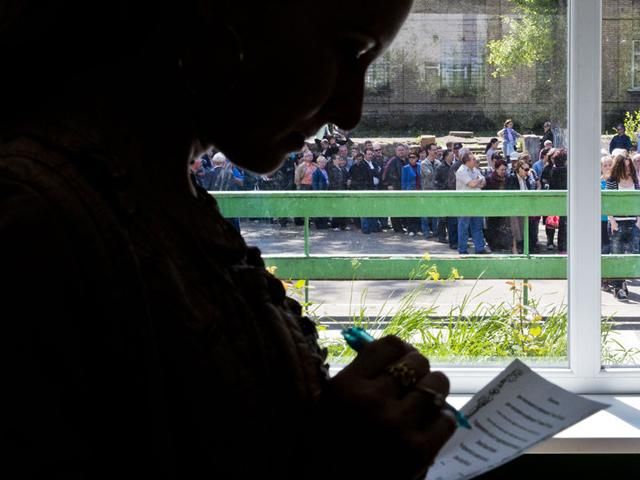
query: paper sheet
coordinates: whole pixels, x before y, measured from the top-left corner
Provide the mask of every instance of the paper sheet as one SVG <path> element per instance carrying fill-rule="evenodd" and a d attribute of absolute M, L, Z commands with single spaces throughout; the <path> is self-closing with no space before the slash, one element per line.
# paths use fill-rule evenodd
<path fill-rule="evenodd" d="M 608 405 L 589 400 L 567 391 L 553 384 L 534 372 L 519 360 L 514 360 L 509 366 L 470 400 L 461 410 L 468 418 L 473 429 L 458 428 L 454 435 L 442 449 L 428 473 L 426 480 L 461 480 L 471 478 L 493 469 L 521 455 L 528 449 L 598 411 L 608 407 Z"/>

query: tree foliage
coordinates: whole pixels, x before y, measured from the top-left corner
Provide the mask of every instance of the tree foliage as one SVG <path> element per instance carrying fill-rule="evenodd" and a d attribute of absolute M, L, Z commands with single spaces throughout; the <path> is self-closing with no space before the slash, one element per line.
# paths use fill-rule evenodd
<path fill-rule="evenodd" d="M 514 15 L 502 18 L 506 29 L 509 33 L 500 39 L 491 41 L 487 45 L 489 52 L 488 61 L 494 68 L 492 77 L 502 77 L 512 75 L 517 67 L 524 66 L 530 67 L 538 63 L 548 61 L 553 55 L 555 44 L 553 32 L 558 16 L 559 5 L 557 0 L 510 0 L 513 5 Z"/>

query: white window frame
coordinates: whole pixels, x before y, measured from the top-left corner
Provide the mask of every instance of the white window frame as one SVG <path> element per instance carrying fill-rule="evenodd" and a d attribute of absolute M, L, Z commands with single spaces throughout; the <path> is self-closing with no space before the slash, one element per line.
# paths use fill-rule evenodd
<path fill-rule="evenodd" d="M 582 394 L 640 394 L 640 368 L 603 368 L 601 363 L 600 220 L 601 215 L 599 158 L 601 126 L 601 88 L 602 0 L 568 0 L 568 90 L 569 190 L 568 244 L 569 318 L 568 338 L 569 368 L 536 368 L 535 370 L 563 388 Z M 502 369 L 495 368 L 444 368 L 451 381 L 452 393 L 473 393 L 481 388 Z M 579 164 L 581 168 L 572 168 Z"/>

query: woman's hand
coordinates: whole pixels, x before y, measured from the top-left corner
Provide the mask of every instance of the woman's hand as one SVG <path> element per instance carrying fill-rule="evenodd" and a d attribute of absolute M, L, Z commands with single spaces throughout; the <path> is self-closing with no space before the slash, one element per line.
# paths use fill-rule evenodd
<path fill-rule="evenodd" d="M 354 361 L 332 379 L 322 402 L 322 416 L 326 419 L 323 428 L 330 428 L 333 435 L 329 441 L 332 448 L 339 452 L 334 463 L 336 478 L 387 478 L 396 480 L 413 479 L 424 475 L 440 449 L 455 431 L 456 425 L 452 416 L 442 411 L 442 403 L 449 391 L 449 382 L 445 375 L 439 372 L 430 372 L 429 361 L 410 345 L 393 336 L 388 336 L 365 346 Z M 405 372 L 404 376 L 388 370 L 395 366 L 396 371 Z"/>
<path fill-rule="evenodd" d="M 616 220 L 612 219 L 610 219 L 610 224 L 612 233 L 617 231 L 618 229 L 618 225 Z"/>

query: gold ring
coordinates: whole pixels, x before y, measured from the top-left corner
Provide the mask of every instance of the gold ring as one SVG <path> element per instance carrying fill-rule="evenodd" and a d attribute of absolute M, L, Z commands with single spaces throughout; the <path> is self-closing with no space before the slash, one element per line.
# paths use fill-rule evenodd
<path fill-rule="evenodd" d="M 444 407 L 445 402 L 443 395 L 430 388 L 420 385 L 415 385 L 414 388 L 417 391 L 427 395 L 430 397 L 432 402 L 436 408 L 440 409 Z"/>
<path fill-rule="evenodd" d="M 409 388 L 415 386 L 417 381 L 416 374 L 415 370 L 411 368 L 404 362 L 400 362 L 400 363 L 387 367 L 385 371 L 394 378 L 397 383 L 404 388 Z"/>

